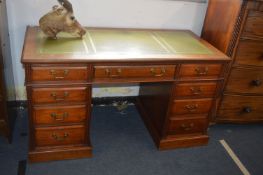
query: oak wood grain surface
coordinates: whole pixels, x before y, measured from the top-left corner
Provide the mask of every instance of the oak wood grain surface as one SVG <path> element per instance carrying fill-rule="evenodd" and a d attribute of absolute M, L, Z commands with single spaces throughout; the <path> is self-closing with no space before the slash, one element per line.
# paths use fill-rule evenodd
<path fill-rule="evenodd" d="M 193 97 L 197 98 L 204 97 L 212 97 L 214 96 L 216 92 L 217 82 L 201 82 L 197 83 L 180 83 L 176 84 L 175 92 L 175 96 L 178 98 L 179 97 L 189 97 L 193 98 Z"/>
<path fill-rule="evenodd" d="M 43 88 L 33 88 L 32 91 L 32 101 L 37 104 L 40 103 L 55 103 L 74 102 L 85 102 L 87 98 L 87 87 L 71 87 L 73 88 L 67 87 L 56 87 L 54 88 L 47 87 Z"/>
<path fill-rule="evenodd" d="M 235 93 L 254 94 L 259 94 L 263 95 L 263 67 L 252 68 L 245 67 L 247 68 L 237 67 L 231 70 L 230 76 L 227 87 L 226 88 L 226 93 Z"/>
<path fill-rule="evenodd" d="M 168 131 L 168 134 L 169 136 L 174 135 L 175 137 L 179 135 L 191 134 L 200 135 L 206 133 L 207 123 L 208 123 L 206 119 L 204 118 L 188 118 L 184 119 L 172 118 L 171 117 Z"/>
<path fill-rule="evenodd" d="M 238 123 L 243 123 L 256 122 L 263 121 L 263 114 L 262 116 L 263 110 L 262 106 L 263 104 L 263 97 L 261 96 L 250 96 L 230 95 L 224 95 L 222 104 L 221 109 L 218 114 L 218 121 L 227 122 L 229 122 L 234 121 Z"/>
<path fill-rule="evenodd" d="M 85 136 L 86 136 L 85 131 L 85 127 L 81 125 L 77 125 L 75 126 L 70 126 L 56 127 L 42 128 L 40 127 L 36 128 L 35 139 L 36 137 L 36 146 L 42 147 L 45 146 L 53 146 L 66 145 L 70 145 L 83 144 L 86 139 Z"/>
<path fill-rule="evenodd" d="M 32 71 L 32 75 L 31 80 L 34 81 L 87 81 L 89 74 L 88 76 L 87 66 L 62 66 L 64 65 L 56 66 L 49 65 L 45 67 L 41 66 L 33 66 L 31 67 Z"/>
<path fill-rule="evenodd" d="M 128 66 L 95 66 L 94 69 L 94 81 L 96 82 L 107 81 L 113 80 L 111 81 L 117 80 L 117 81 L 121 79 L 138 79 L 142 81 L 142 79 L 144 80 L 148 79 L 152 80 L 155 79 L 160 81 L 165 80 L 174 80 L 176 66 L 174 65 L 161 65 L 155 66 L 157 65 L 153 65 L 151 66 L 132 66 L 134 67 Z"/>
<path fill-rule="evenodd" d="M 202 64 L 198 63 L 200 64 L 182 64 L 180 70 L 179 76 L 182 78 L 187 78 L 191 79 L 198 78 L 218 78 L 220 74 L 222 68 L 222 64 Z"/>
<path fill-rule="evenodd" d="M 37 125 L 55 125 L 69 123 L 76 123 L 85 122 L 87 115 L 86 109 L 86 105 L 63 105 L 61 106 L 35 106 L 33 107 L 34 119 L 34 123 Z"/>
<path fill-rule="evenodd" d="M 235 62 L 234 64 L 239 65 L 244 65 L 259 66 L 263 66 L 263 40 L 257 40 L 245 39 L 241 39 L 238 46 L 236 53 L 236 57 Z"/>
<path fill-rule="evenodd" d="M 171 109 L 171 113 L 174 114 L 204 114 L 208 113 L 211 107 L 212 103 L 213 100 L 210 98 L 203 98 L 201 99 L 187 99 L 179 100 L 177 99 L 173 101 L 173 104 Z"/>
<path fill-rule="evenodd" d="M 261 11 L 252 10 L 250 11 L 249 11 L 247 16 L 246 23 L 245 23 L 243 32 L 242 37 L 258 37 L 263 39 L 263 12 Z"/>

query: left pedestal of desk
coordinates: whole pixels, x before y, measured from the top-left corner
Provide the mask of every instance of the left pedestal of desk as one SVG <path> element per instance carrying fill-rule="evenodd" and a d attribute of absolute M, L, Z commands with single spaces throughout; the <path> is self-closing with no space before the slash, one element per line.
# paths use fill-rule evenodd
<path fill-rule="evenodd" d="M 91 157 L 92 153 L 92 148 L 90 142 L 89 136 L 91 104 L 91 69 L 90 65 L 80 64 L 25 64 L 26 76 L 26 84 L 28 101 L 29 117 L 30 140 L 29 155 L 30 162 L 39 162 L 55 160 L 60 160 L 78 158 Z"/>

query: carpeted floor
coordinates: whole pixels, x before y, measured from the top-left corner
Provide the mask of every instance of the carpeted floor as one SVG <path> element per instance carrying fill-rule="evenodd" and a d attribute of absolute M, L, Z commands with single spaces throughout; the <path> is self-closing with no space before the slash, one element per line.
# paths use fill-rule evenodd
<path fill-rule="evenodd" d="M 93 158 L 62 161 L 55 161 L 46 163 L 26 164 L 26 175 L 176 175 L 238 175 L 242 173 L 220 143 L 219 140 L 224 139 L 233 150 L 241 161 L 252 175 L 263 175 L 263 125 L 217 125 L 210 127 L 209 131 L 210 139 L 209 145 L 207 146 L 167 151 L 158 151 L 155 146 L 136 109 L 135 106 L 130 106 L 126 109 L 125 114 L 119 112 L 113 107 L 107 106 L 105 107 L 94 107 L 92 117 L 91 139 L 93 146 Z M 0 137 L 0 175 L 23 175 L 18 172 L 19 162 L 27 159 L 27 147 L 28 137 L 24 135 L 27 131 L 27 111 L 19 111 L 20 114 L 16 121 L 14 135 L 12 144 L 7 144 L 4 138 Z"/>

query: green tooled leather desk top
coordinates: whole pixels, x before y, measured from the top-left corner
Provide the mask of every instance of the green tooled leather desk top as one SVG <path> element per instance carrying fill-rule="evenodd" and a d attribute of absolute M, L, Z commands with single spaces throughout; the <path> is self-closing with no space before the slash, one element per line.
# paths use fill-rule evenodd
<path fill-rule="evenodd" d="M 182 55 L 194 55 L 198 54 L 207 55 L 213 54 L 213 52 L 203 44 L 190 33 L 185 31 L 151 31 L 129 30 L 123 30 L 101 29 L 98 30 L 94 29 L 87 29 L 86 35 L 81 39 L 65 33 L 60 33 L 57 40 L 49 39 L 41 32 L 37 32 L 37 46 L 39 54 L 71 54 L 102 55 L 152 55 L 156 54 L 161 55 L 173 54 L 174 55 L 178 54 Z"/>
<path fill-rule="evenodd" d="M 59 33 L 56 40 L 49 38 L 43 34 L 39 27 L 28 27 L 27 29 L 22 57 L 22 63 L 85 63 L 116 62 L 153 62 L 157 62 L 161 63 L 175 61 L 207 61 L 211 60 L 224 61 L 229 61 L 229 58 L 221 52 L 191 32 L 182 30 L 161 30 L 139 29 L 119 29 L 97 28 L 87 28 L 87 33 L 81 38 L 65 33 Z"/>

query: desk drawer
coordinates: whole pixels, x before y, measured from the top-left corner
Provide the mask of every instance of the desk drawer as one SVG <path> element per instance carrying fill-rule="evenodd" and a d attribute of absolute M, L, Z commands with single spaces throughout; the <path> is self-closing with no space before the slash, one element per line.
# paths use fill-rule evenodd
<path fill-rule="evenodd" d="M 179 76 L 180 78 L 185 79 L 183 78 L 190 79 L 202 79 L 202 78 L 206 79 L 213 78 L 217 78 L 219 77 L 223 66 L 221 65 L 223 64 L 182 64 L 180 69 Z"/>
<path fill-rule="evenodd" d="M 226 89 L 227 92 L 244 93 L 254 93 L 263 94 L 263 68 L 232 68 L 231 72 Z"/>
<path fill-rule="evenodd" d="M 242 36 L 247 37 L 262 37 L 263 39 L 263 12 L 250 10 L 248 15 L 244 28 Z"/>
<path fill-rule="evenodd" d="M 63 87 L 59 88 L 32 88 L 32 99 L 33 103 L 37 104 L 40 103 L 55 103 L 74 102 L 86 102 L 86 100 L 88 96 L 87 91 L 88 93 L 88 87 L 74 87 L 70 88 Z"/>
<path fill-rule="evenodd" d="M 86 130 L 85 126 L 79 125 L 75 126 L 71 126 L 55 127 L 50 127 L 36 128 L 35 131 L 35 138 L 36 146 L 40 147 L 45 146 L 64 146 L 69 145 L 84 144 L 85 142 Z"/>
<path fill-rule="evenodd" d="M 168 135 L 176 135 L 193 134 L 202 134 L 206 133 L 208 123 L 206 118 L 202 118 L 184 119 L 179 119 L 171 118 L 170 120 L 169 118 Z"/>
<path fill-rule="evenodd" d="M 171 109 L 171 115 L 191 114 L 205 114 L 209 112 L 212 105 L 213 100 L 209 98 L 205 99 L 196 99 L 178 100 L 174 100 L 173 105 Z"/>
<path fill-rule="evenodd" d="M 140 80 L 140 81 L 149 79 L 150 80 L 173 80 L 174 78 L 175 70 L 175 66 L 164 66 L 160 65 L 162 66 L 96 66 L 94 67 L 95 73 L 94 77 L 95 81 L 106 80 L 116 80 L 120 79 L 124 81 L 127 80 L 132 80 L 137 81 L 135 80 Z"/>
<path fill-rule="evenodd" d="M 70 106 L 47 106 L 49 107 L 43 106 L 34 106 L 33 109 L 34 123 L 38 125 L 44 125 L 46 124 L 48 125 L 63 124 L 84 122 L 87 116 L 87 112 L 86 105 L 72 105 Z"/>
<path fill-rule="evenodd" d="M 262 41 L 250 40 L 243 40 L 241 39 L 237 50 L 235 63 L 238 64 L 248 65 L 257 66 L 263 66 L 263 39 Z"/>
<path fill-rule="evenodd" d="M 31 80 L 34 81 L 88 81 L 89 76 L 91 75 L 90 72 L 89 68 L 86 66 L 32 66 L 31 69 Z"/>
<path fill-rule="evenodd" d="M 218 118 L 219 120 L 240 121 L 263 121 L 263 97 L 261 96 L 251 96 L 231 95 L 225 95 L 224 94 L 222 103 L 220 109 L 218 113 Z"/>
<path fill-rule="evenodd" d="M 174 92 L 176 97 L 190 97 L 194 98 L 201 97 L 213 97 L 215 94 L 217 86 L 217 82 L 207 82 L 203 83 L 178 83 L 175 88 Z"/>

